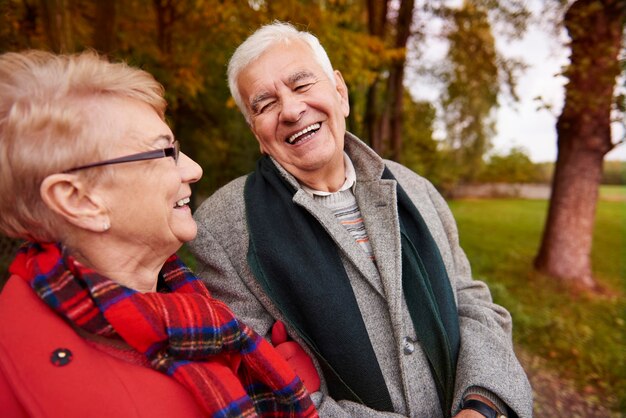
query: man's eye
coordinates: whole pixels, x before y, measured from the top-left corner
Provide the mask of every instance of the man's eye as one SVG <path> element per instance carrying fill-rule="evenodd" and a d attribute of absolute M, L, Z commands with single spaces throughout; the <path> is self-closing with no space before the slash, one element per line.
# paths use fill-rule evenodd
<path fill-rule="evenodd" d="M 314 83 L 306 83 L 298 85 L 297 85 L 294 90 L 299 92 L 303 92 L 308 90 L 313 84 Z"/>
<path fill-rule="evenodd" d="M 261 105 L 258 111 L 259 114 L 261 114 L 271 109 L 275 103 L 275 101 L 271 101 L 273 102 L 268 102 Z"/>

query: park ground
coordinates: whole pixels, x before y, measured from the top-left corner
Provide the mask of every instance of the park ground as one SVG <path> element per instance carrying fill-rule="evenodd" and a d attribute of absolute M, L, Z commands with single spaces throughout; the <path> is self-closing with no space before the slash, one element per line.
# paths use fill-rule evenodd
<path fill-rule="evenodd" d="M 626 331 L 624 315 L 626 311 L 626 261 L 623 256 L 626 251 L 626 186 L 603 186 L 597 212 L 592 257 L 595 277 L 600 287 L 599 292 L 580 292 L 533 271 L 532 262 L 538 248 L 548 205 L 546 199 L 456 199 L 449 202 L 458 224 L 461 243 L 472 264 L 474 277 L 489 284 L 495 302 L 506 307 L 513 315 L 515 348 L 519 358 L 529 376 L 535 397 L 534 417 L 539 418 L 611 418 L 626 417 Z"/>

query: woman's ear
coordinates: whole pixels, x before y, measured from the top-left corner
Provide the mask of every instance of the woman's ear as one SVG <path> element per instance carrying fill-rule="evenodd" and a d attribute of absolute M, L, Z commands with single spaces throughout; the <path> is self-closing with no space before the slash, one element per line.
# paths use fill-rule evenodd
<path fill-rule="evenodd" d="M 110 221 L 106 207 L 92 188 L 74 174 L 59 173 L 50 175 L 43 180 L 40 189 L 40 194 L 45 204 L 54 212 L 63 218 L 68 222 L 80 228 L 96 232 L 106 231 L 110 225 Z"/>

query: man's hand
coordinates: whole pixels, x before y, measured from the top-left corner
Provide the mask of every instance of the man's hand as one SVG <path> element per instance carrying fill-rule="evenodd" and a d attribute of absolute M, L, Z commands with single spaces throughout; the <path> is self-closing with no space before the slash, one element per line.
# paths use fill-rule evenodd
<path fill-rule="evenodd" d="M 462 409 L 456 416 L 455 414 L 455 418 L 484 418 L 484 416 L 478 412 L 473 410 L 467 409 Z"/>
<path fill-rule="evenodd" d="M 467 408 L 469 409 L 463 409 L 453 418 L 484 418 L 484 415 L 477 411 Z M 485 404 L 496 411 L 499 409 L 488 399 L 480 395 L 476 394 L 470 394 L 465 399 L 466 401 L 472 399 L 477 400 Z"/>

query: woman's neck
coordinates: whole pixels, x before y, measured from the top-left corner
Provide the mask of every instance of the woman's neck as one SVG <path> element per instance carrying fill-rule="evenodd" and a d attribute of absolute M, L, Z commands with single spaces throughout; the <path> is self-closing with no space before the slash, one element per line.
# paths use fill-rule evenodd
<path fill-rule="evenodd" d="M 138 250 L 137 248 L 128 248 L 128 246 L 111 244 L 106 245 L 102 242 L 93 242 L 89 245 L 76 247 L 68 246 L 69 254 L 82 264 L 121 285 L 143 293 L 156 291 L 158 275 L 168 256 L 157 254 L 147 246 Z"/>

